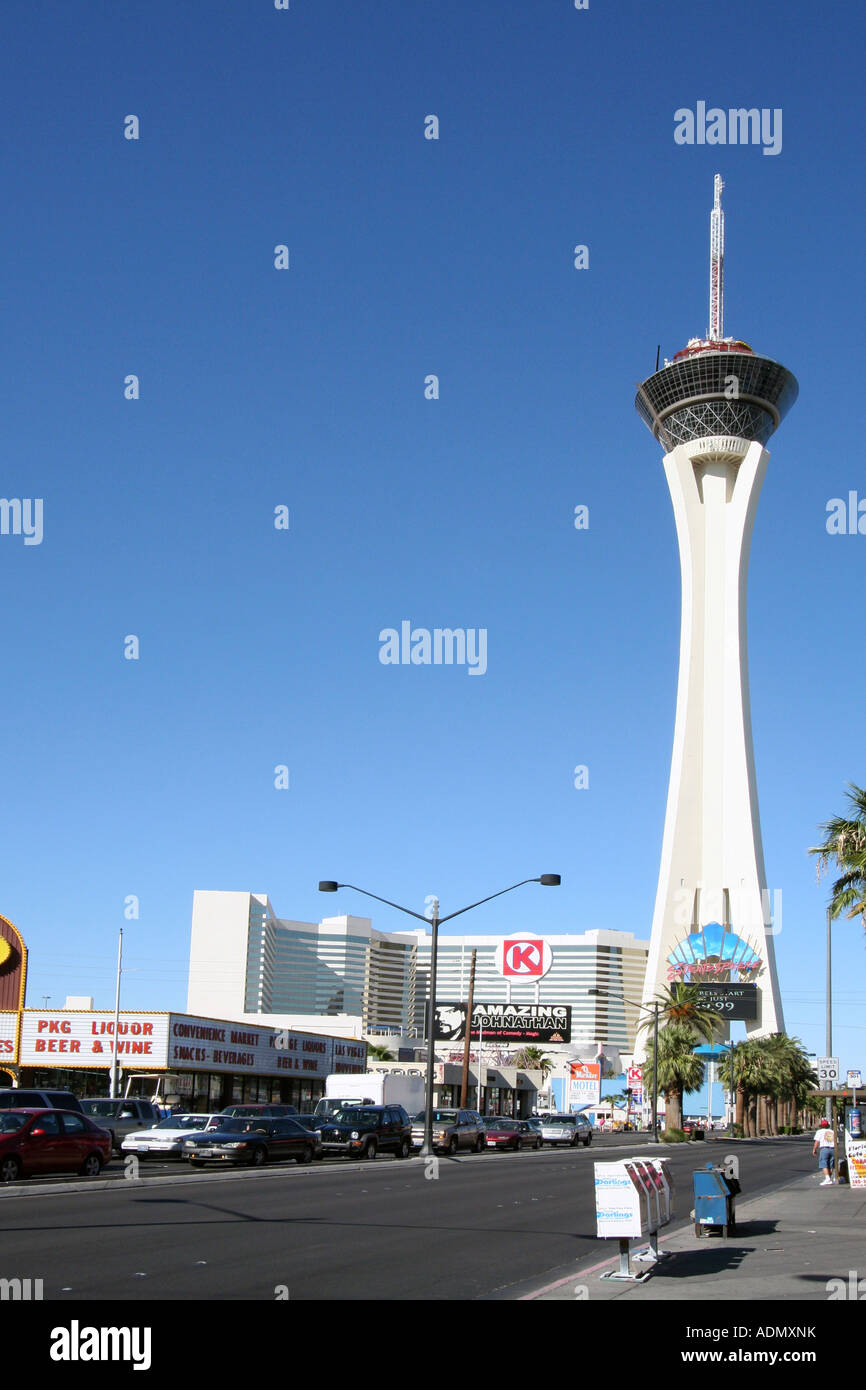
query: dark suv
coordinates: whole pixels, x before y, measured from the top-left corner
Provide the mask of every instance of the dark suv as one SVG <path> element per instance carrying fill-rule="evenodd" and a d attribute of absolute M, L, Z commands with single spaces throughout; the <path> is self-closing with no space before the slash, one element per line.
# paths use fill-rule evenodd
<path fill-rule="evenodd" d="M 325 1155 L 342 1153 L 358 1159 L 374 1159 L 378 1151 L 394 1152 L 400 1158 L 409 1157 L 412 1141 L 411 1125 L 406 1111 L 399 1105 L 380 1106 L 361 1104 L 344 1106 L 328 1119 L 323 1119 L 319 1125 Z"/>
<path fill-rule="evenodd" d="M 41 1090 L 18 1088 L 0 1089 L 0 1111 L 19 1108 L 56 1109 L 82 1113 L 82 1106 L 78 1098 L 69 1092 L 57 1090 Z"/>

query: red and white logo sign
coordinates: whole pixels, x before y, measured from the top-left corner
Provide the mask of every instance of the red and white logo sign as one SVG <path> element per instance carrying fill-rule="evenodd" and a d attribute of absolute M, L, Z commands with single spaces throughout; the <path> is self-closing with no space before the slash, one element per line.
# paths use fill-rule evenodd
<path fill-rule="evenodd" d="M 497 946 L 495 956 L 496 970 L 505 977 L 528 979 L 540 979 L 550 970 L 552 963 L 552 950 L 546 942 L 538 938 L 522 935 L 504 939 Z"/>
<path fill-rule="evenodd" d="M 627 1071 L 627 1088 L 633 1090 L 640 1089 L 642 1082 L 642 1067 L 630 1067 Z"/>

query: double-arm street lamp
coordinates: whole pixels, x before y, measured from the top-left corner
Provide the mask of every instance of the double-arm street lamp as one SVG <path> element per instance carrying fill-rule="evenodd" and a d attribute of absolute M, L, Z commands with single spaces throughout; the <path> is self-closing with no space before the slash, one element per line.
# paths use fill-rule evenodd
<path fill-rule="evenodd" d="M 602 988 L 589 988 L 588 995 L 601 996 L 617 999 L 642 1011 L 653 1015 L 653 1074 L 652 1097 L 652 1121 L 653 1143 L 659 1143 L 657 1109 L 658 1087 L 658 1023 L 659 1011 L 661 1006 L 657 1001 L 650 1007 L 640 1004 L 625 997 Z"/>
<path fill-rule="evenodd" d="M 438 897 L 432 900 L 432 913 L 429 917 L 371 893 L 354 885 L 332 881 L 320 881 L 318 887 L 320 892 L 335 892 L 341 888 L 347 888 L 378 901 L 425 922 L 430 920 L 432 928 L 430 974 L 427 1015 L 427 1068 L 424 1143 L 420 1154 L 425 1157 L 433 1155 L 432 1124 L 434 1073 L 434 1033 L 437 969 L 438 931 L 439 926 L 468 911 L 530 882 L 536 882 L 546 886 L 557 886 L 562 882 L 559 874 L 545 874 L 535 878 L 529 878 L 471 904 L 455 912 L 440 918 Z M 471 1030 L 471 1019 L 467 1019 L 467 1030 Z"/>

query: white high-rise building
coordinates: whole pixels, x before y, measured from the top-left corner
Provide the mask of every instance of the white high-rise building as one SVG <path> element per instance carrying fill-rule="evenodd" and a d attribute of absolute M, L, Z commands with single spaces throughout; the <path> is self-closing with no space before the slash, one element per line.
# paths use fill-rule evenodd
<path fill-rule="evenodd" d="M 370 919 L 351 916 L 330 917 L 317 924 L 277 918 L 266 895 L 241 892 L 197 891 L 194 900 L 187 1009 L 193 1015 L 240 1018 L 256 1015 L 289 1018 L 311 1030 L 316 1018 L 355 1020 L 357 1032 L 392 1031 L 421 1042 L 425 1037 L 431 936 L 423 929 L 389 932 L 375 930 Z M 477 1002 L 568 1005 L 571 1009 L 572 1048 L 590 1057 L 600 1044 L 613 1052 L 631 1053 L 634 1046 L 649 944 L 624 931 L 593 930 L 580 934 L 546 934 L 533 928 L 530 935 L 547 943 L 551 952 L 550 970 L 537 982 L 503 977 L 496 968 L 497 935 L 455 936 L 442 932 L 439 939 L 437 1002 L 466 1001 L 472 952 L 477 951 L 474 995 Z M 606 990 L 608 994 L 590 995 L 590 989 Z"/>
<path fill-rule="evenodd" d="M 746 343 L 722 336 L 724 227 L 721 206 L 722 179 L 717 175 L 711 224 L 710 325 L 707 339 L 695 339 L 639 387 L 635 407 L 665 449 L 663 464 L 673 504 L 680 555 L 682 588 L 680 660 L 674 742 L 660 870 L 644 996 L 647 1001 L 675 980 L 712 985 L 757 984 L 757 1011 L 747 1024 L 750 1033 L 770 1033 L 783 1028 L 758 810 L 749 699 L 746 630 L 746 596 L 749 550 L 759 495 L 770 458 L 764 445 L 796 399 L 799 387 L 791 373 L 773 359 L 756 355 Z"/>

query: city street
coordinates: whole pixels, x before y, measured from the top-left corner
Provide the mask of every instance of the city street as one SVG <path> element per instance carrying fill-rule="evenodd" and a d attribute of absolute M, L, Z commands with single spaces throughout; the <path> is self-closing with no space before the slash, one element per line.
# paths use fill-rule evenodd
<path fill-rule="evenodd" d="M 158 1180 L 141 1184 L 120 1178 L 109 1189 L 88 1190 L 86 1182 L 65 1193 L 0 1194 L 0 1222 L 4 1231 L 1 1277 L 42 1278 L 45 1300 L 168 1299 L 353 1300 L 508 1299 L 569 1273 L 576 1262 L 598 1260 L 613 1252 L 595 1238 L 593 1164 L 621 1153 L 648 1153 L 647 1135 L 596 1136 L 590 1148 L 439 1158 L 437 1178 L 425 1177 L 426 1161 L 381 1158 L 369 1163 L 333 1162 L 302 1169 L 291 1164 L 235 1174 L 168 1170 Z M 676 1225 L 689 1222 L 692 1169 L 737 1153 L 744 1199 L 814 1170 L 807 1137 L 659 1147 L 676 1179 Z"/>

